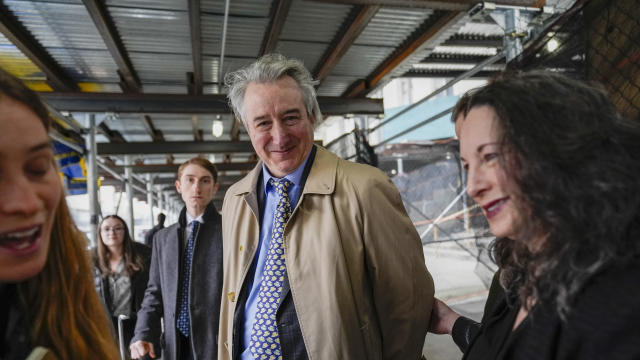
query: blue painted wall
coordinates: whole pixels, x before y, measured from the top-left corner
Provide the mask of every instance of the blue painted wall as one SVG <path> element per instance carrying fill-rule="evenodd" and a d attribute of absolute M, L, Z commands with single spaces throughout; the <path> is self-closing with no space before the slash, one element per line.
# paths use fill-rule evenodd
<path fill-rule="evenodd" d="M 429 100 L 406 113 L 382 127 L 379 131 L 382 131 L 382 139 L 384 140 L 393 136 L 398 133 L 435 115 L 450 107 L 454 106 L 459 98 L 458 96 L 444 96 Z M 410 142 L 415 141 L 428 140 L 455 137 L 455 127 L 450 118 L 451 114 L 447 114 L 421 127 L 392 141 L 391 143 Z M 403 106 L 385 110 L 385 118 L 389 118 L 409 106 Z"/>

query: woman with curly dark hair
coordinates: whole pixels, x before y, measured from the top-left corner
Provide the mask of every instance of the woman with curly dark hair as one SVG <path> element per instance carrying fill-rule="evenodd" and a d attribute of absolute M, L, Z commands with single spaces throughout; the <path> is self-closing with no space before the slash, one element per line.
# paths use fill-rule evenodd
<path fill-rule="evenodd" d="M 578 81 L 550 72 L 531 72 L 503 77 L 465 95 L 456 106 L 454 116 L 463 166 L 467 174 L 467 192 L 481 207 L 496 238 L 491 252 L 500 269 L 491 288 L 481 325 L 460 316 L 439 300 L 435 300 L 430 331 L 440 334 L 449 333 L 468 359 L 640 359 L 640 173 L 640 124 L 621 118 L 603 92 Z"/>
<path fill-rule="evenodd" d="M 132 240 L 125 221 L 117 215 L 109 215 L 104 217 L 98 226 L 98 245 L 92 250 L 94 267 L 94 282 L 98 293 L 116 330 L 118 326 L 118 318 L 121 314 L 129 318 L 123 322 L 124 348 L 128 350 L 129 342 L 133 336 L 136 320 L 136 314 L 141 305 L 149 276 L 149 272 L 151 252 L 150 248 L 145 245 Z"/>

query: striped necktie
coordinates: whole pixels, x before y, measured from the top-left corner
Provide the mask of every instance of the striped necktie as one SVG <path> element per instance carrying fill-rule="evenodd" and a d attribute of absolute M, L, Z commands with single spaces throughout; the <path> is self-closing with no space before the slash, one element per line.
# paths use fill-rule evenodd
<path fill-rule="evenodd" d="M 252 329 L 249 347 L 254 359 L 282 359 L 282 356 L 276 321 L 276 313 L 279 305 L 286 269 L 283 242 L 283 233 L 286 224 L 291 215 L 292 210 L 287 190 L 292 184 L 290 180 L 283 179 L 276 181 L 272 178 L 268 182 L 274 189 L 279 199 L 275 211 L 271 238 L 263 272 L 263 276 L 260 287 L 257 300 L 257 311 L 255 321 Z"/>

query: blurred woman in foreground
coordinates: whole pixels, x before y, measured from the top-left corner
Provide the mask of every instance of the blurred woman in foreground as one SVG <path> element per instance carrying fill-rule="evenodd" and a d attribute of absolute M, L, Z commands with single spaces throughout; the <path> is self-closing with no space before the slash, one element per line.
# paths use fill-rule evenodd
<path fill-rule="evenodd" d="M 604 93 L 584 84 L 553 73 L 532 72 L 499 79 L 464 96 L 455 107 L 454 116 L 463 166 L 467 174 L 467 192 L 482 209 L 496 238 L 491 252 L 500 269 L 491 288 L 481 325 L 459 316 L 439 300 L 435 300 L 430 331 L 441 334 L 449 332 L 464 353 L 464 359 L 636 359 L 640 358 L 640 228 L 640 125 L 621 118 Z"/>
<path fill-rule="evenodd" d="M 67 207 L 47 132 L 50 125 L 48 113 L 36 94 L 28 89 L 18 80 L 0 69 L 0 346 L 0 359 L 24 359 L 36 348 L 50 358 L 69 359 L 117 359 L 117 353 L 106 317 L 96 315 L 104 312 L 93 286 L 85 238 L 74 226 Z"/>

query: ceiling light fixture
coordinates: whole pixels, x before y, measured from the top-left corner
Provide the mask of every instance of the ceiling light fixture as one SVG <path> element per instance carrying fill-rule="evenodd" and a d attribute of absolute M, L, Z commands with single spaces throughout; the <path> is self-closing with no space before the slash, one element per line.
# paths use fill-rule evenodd
<path fill-rule="evenodd" d="M 222 121 L 218 120 L 214 120 L 212 126 L 212 133 L 214 137 L 218 138 L 223 134 L 223 130 L 224 130 Z"/>

